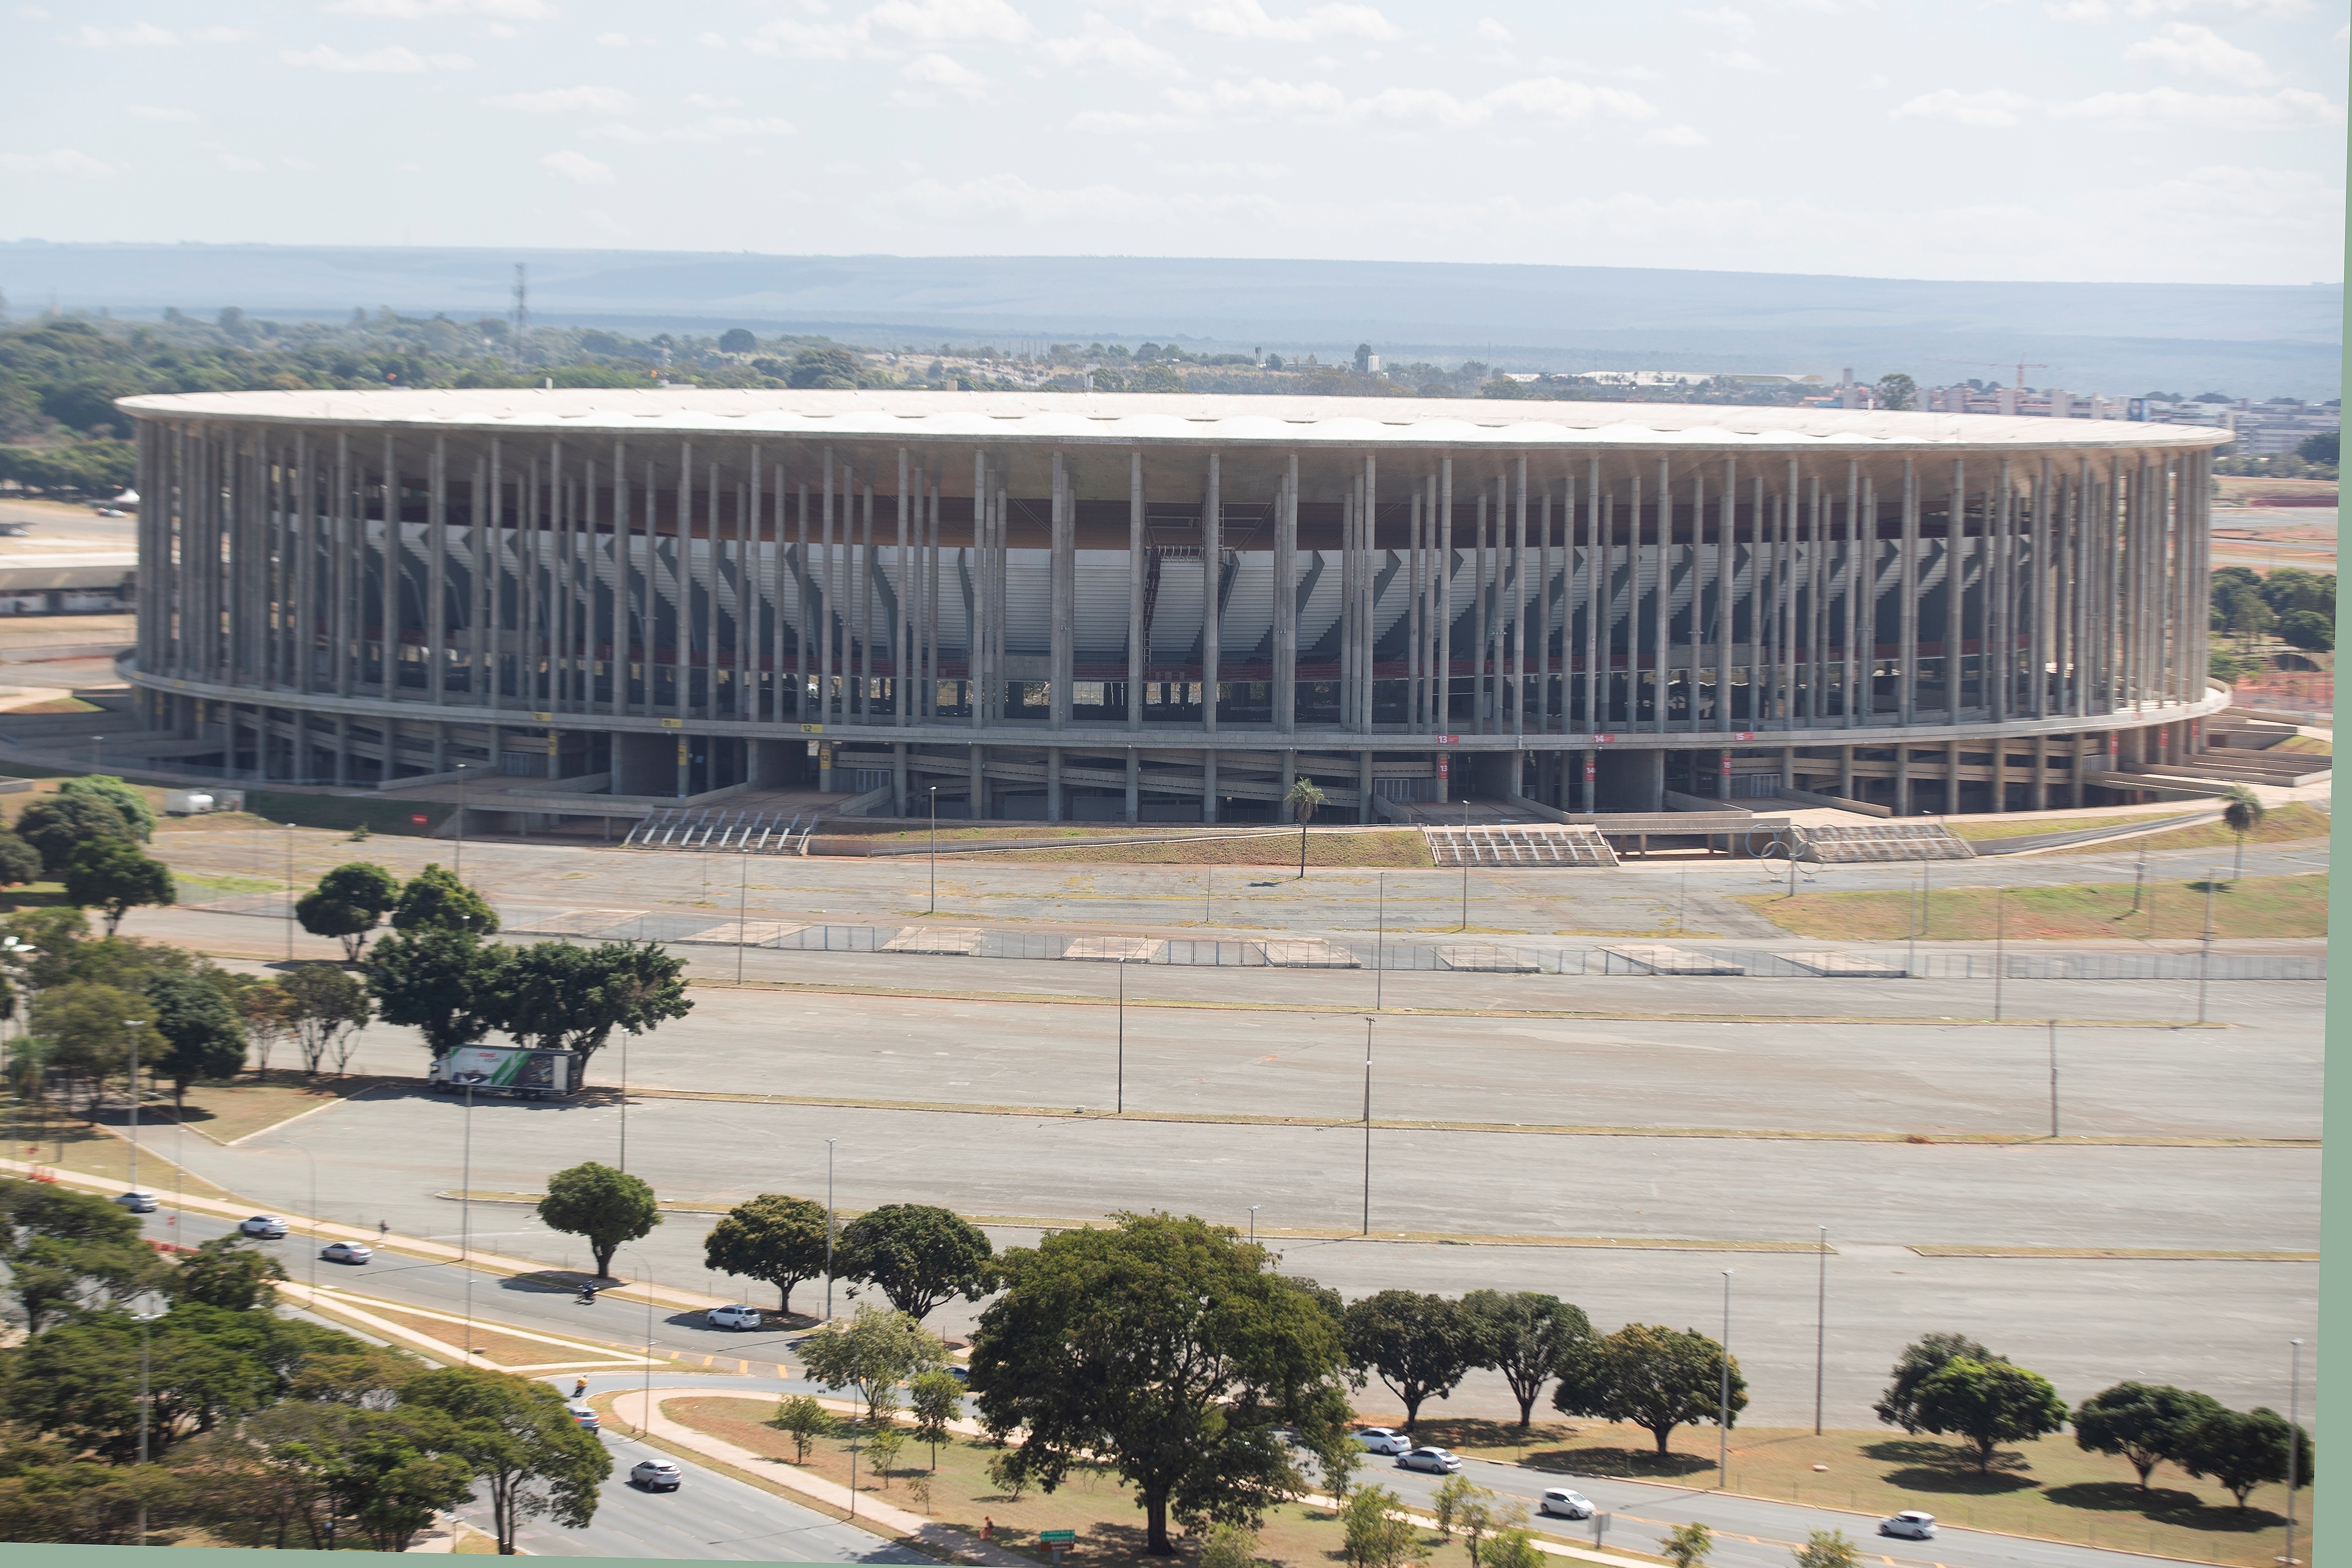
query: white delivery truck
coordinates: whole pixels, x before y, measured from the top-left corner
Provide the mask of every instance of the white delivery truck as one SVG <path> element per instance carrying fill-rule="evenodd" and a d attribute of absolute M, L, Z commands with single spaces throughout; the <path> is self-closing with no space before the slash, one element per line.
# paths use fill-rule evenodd
<path fill-rule="evenodd" d="M 579 1086 L 579 1058 L 570 1051 L 480 1046 L 459 1047 L 436 1059 L 428 1070 L 428 1084 L 435 1092 L 462 1093 L 469 1085 L 477 1095 L 500 1094 L 532 1100 L 574 1093 Z"/>

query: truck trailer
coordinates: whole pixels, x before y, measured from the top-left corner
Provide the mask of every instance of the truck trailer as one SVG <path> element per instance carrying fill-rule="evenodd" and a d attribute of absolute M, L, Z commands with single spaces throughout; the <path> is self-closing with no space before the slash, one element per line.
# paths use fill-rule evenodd
<path fill-rule="evenodd" d="M 468 1045 L 457 1048 L 436 1059 L 428 1070 L 427 1085 L 436 1092 L 462 1093 L 470 1086 L 477 1095 L 500 1094 L 532 1100 L 576 1093 L 580 1080 L 580 1059 L 571 1051 Z"/>

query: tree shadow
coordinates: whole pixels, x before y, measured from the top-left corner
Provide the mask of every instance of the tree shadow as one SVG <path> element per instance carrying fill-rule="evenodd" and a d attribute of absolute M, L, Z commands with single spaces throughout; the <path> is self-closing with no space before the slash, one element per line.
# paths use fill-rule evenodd
<path fill-rule="evenodd" d="M 1529 1450 L 1523 1462 L 1530 1468 L 1571 1473 L 1633 1479 L 1678 1479 L 1717 1468 L 1717 1460 L 1706 1456 L 1673 1452 L 1659 1457 L 1653 1448 L 1615 1446 L 1596 1446 L 1584 1448 Z"/>
<path fill-rule="evenodd" d="M 1883 1479 L 1904 1489 L 1955 1496 L 2001 1496 L 2041 1487 L 2042 1482 L 2022 1472 L 2030 1469 L 2021 1450 L 1996 1448 L 1990 1472 L 1979 1471 L 1973 1454 L 1958 1445 L 1914 1437 L 1886 1439 L 1865 1446 L 1861 1451 L 1865 1458 L 1898 1467 L 1885 1473 Z"/>
<path fill-rule="evenodd" d="M 2073 1482 L 2051 1489 L 2044 1495 L 2053 1504 L 2094 1511 L 2142 1514 L 2153 1519 L 2199 1511 L 2202 1500 L 2192 1493 L 2156 1485 L 2144 1493 L 2136 1483 L 2127 1481 Z"/>

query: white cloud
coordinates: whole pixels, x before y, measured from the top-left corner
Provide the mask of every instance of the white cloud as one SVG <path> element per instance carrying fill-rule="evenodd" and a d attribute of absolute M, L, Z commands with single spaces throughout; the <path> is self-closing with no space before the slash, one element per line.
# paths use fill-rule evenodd
<path fill-rule="evenodd" d="M 1236 163 L 1228 162 L 1163 162 L 1158 165 L 1159 172 L 1171 177 L 1189 179 L 1232 179 L 1235 178 L 1271 179 L 1286 177 L 1292 172 L 1285 165 L 1265 162 Z"/>
<path fill-rule="evenodd" d="M 1916 97 L 1894 108 L 1890 117 L 1917 119 L 1980 127 L 2006 127 L 2020 124 L 2023 112 L 2035 106 L 2032 98 L 2003 89 L 1969 92 L 1947 88 Z"/>
<path fill-rule="evenodd" d="M 1689 125 L 1678 123 L 1673 126 L 1651 131 L 1641 139 L 1647 143 L 1673 146 L 1699 146 L 1708 144 L 1708 138 Z"/>
<path fill-rule="evenodd" d="M 210 26 L 194 30 L 186 36 L 193 42 L 217 44 L 234 44 L 256 41 L 261 35 L 251 30 L 219 26 Z"/>
<path fill-rule="evenodd" d="M 713 31 L 706 31 L 698 35 L 695 41 L 707 47 L 725 49 L 730 47 L 729 41 L 722 36 Z"/>
<path fill-rule="evenodd" d="M 1210 0 L 1181 12 L 1182 19 L 1201 32 L 1229 38 L 1307 43 L 1344 36 L 1383 42 L 1402 37 L 1403 32 L 1375 7 L 1368 5 L 1334 3 L 1315 5 L 1295 17 L 1271 17 L 1260 0 Z"/>
<path fill-rule="evenodd" d="M 1169 113 L 1113 111 L 1083 111 L 1073 116 L 1069 123 L 1072 130 L 1087 132 L 1117 134 L 1168 132 L 1193 129 L 1199 122 L 1191 116 Z"/>
<path fill-rule="evenodd" d="M 921 55 L 903 67 L 899 75 L 911 86 L 894 94 L 892 101 L 907 107 L 924 108 L 932 106 L 938 100 L 927 89 L 940 89 L 972 100 L 983 96 L 987 84 L 985 78 L 942 53 L 933 52 Z"/>
<path fill-rule="evenodd" d="M 1040 47 L 1050 61 L 1066 69 L 1097 64 L 1144 77 L 1181 79 L 1188 74 L 1175 55 L 1150 44 L 1130 31 L 1116 26 L 1097 13 L 1089 12 L 1084 16 L 1081 32 L 1076 37 L 1044 40 Z"/>
<path fill-rule="evenodd" d="M 2262 87 L 2279 78 L 2259 55 L 2231 44 L 2209 28 L 2193 24 L 2175 22 L 2165 25 L 2158 34 L 2126 47 L 2124 58 L 2162 65 L 2179 74 L 2210 78 L 2242 87 Z"/>
<path fill-rule="evenodd" d="M 1474 29 L 1474 36 L 1483 40 L 1507 44 L 1514 41 L 1514 36 L 1507 26 L 1492 16 L 1486 16 L 1479 20 Z"/>
<path fill-rule="evenodd" d="M 981 41 L 1005 43 L 1022 42 L 1034 35 L 1034 27 L 1026 16 L 1004 0 L 884 0 L 858 19 L 868 31 L 880 30 L 922 45 Z"/>
<path fill-rule="evenodd" d="M 1752 17 L 1730 5 L 1707 9 L 1685 9 L 1681 14 L 1685 19 L 1712 30 L 1727 40 L 1745 43 L 1755 38 L 1759 31 Z"/>
<path fill-rule="evenodd" d="M 300 172 L 315 172 L 318 165 L 310 161 L 293 158 L 280 158 L 279 162 L 286 169 Z"/>
<path fill-rule="evenodd" d="M 1171 89 L 1164 95 L 1174 107 L 1194 118 L 1213 113 L 1222 120 L 1286 120 L 1317 124 L 1399 123 L 1425 122 L 1451 128 L 1483 125 L 1508 112 L 1559 123 L 1580 122 L 1602 117 L 1639 120 L 1656 117 L 1655 108 L 1630 90 L 1541 77 L 1507 84 L 1474 98 L 1461 98 L 1439 89 L 1391 88 L 1360 99 L 1349 99 L 1340 88 L 1327 82 L 1288 82 L 1255 77 L 1245 82 L 1223 81 L 1204 89 Z"/>
<path fill-rule="evenodd" d="M 1711 51 L 1707 57 L 1711 62 L 1725 68 L 1754 73 L 1770 73 L 1775 69 L 1751 53 L 1744 50 Z"/>
<path fill-rule="evenodd" d="M 519 20 L 547 20 L 557 16 L 556 8 L 546 0 L 332 0 L 321 8 L 329 13 L 407 20 L 443 16 L 478 16 Z"/>
<path fill-rule="evenodd" d="M 39 153 L 0 152 L 0 171 L 15 173 L 48 173 L 78 178 L 106 178 L 121 172 L 120 166 L 110 164 L 74 150 L 59 149 Z"/>
<path fill-rule="evenodd" d="M 220 151 L 217 154 L 218 162 L 223 168 L 234 172 L 249 173 L 260 172 L 267 166 L 262 161 Z"/>
<path fill-rule="evenodd" d="M 611 167 L 575 151 L 565 150 L 542 156 L 539 161 L 541 166 L 551 173 L 568 179 L 580 185 L 615 183 Z"/>
<path fill-rule="evenodd" d="M 158 106 L 132 105 L 129 111 L 134 119 L 169 122 L 192 122 L 199 118 L 194 111 L 183 109 Z"/>
<path fill-rule="evenodd" d="M 651 38 L 633 38 L 625 33 L 614 31 L 607 31 L 597 34 L 593 41 L 600 46 L 611 47 L 654 47 L 657 41 Z"/>
<path fill-rule="evenodd" d="M 683 100 L 688 107 L 709 110 L 742 108 L 742 100 L 730 97 L 722 98 L 698 92 L 687 95 Z"/>
<path fill-rule="evenodd" d="M 625 90 L 603 86 L 584 85 L 488 97 L 481 100 L 489 107 L 539 113 L 587 112 L 616 114 L 631 112 L 636 103 L 633 96 Z"/>
<path fill-rule="evenodd" d="M 2121 16 L 2144 20 L 2167 16 L 2215 13 L 2287 19 L 2310 13 L 2312 0 L 2045 0 L 2044 11 L 2054 19 L 2064 22 L 2103 24 Z"/>
<path fill-rule="evenodd" d="M 401 46 L 385 47 L 350 56 L 330 46 L 321 45 L 306 51 L 284 50 L 278 57 L 285 65 L 341 74 L 411 74 L 432 70 L 471 70 L 477 65 L 468 56 L 446 54 L 420 55 Z"/>
<path fill-rule="evenodd" d="M 2176 125 L 2221 130 L 2249 130 L 2345 123 L 2344 109 L 2317 93 L 2297 89 L 2284 89 L 2267 94 L 2199 94 L 2170 87 L 2140 91 L 2110 91 L 2052 108 L 2051 112 L 2060 117 L 2142 125 Z"/>
<path fill-rule="evenodd" d="M 173 47 L 180 41 L 175 33 L 153 24 L 143 22 L 128 26 L 82 26 L 68 41 L 89 47 Z"/>
<path fill-rule="evenodd" d="M 27 5 L 16 7 L 15 14 L 21 19 L 38 21 L 51 19 L 51 13 L 44 7 Z"/>

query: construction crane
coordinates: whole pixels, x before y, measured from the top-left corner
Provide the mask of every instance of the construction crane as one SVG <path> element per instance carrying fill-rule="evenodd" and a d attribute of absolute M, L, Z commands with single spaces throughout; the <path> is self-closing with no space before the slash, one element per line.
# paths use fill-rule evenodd
<path fill-rule="evenodd" d="M 2011 361 L 1975 361 L 1939 360 L 1931 362 L 1973 366 L 1982 368 L 2014 368 L 2014 387 L 2020 393 L 2025 390 L 2022 376 L 2023 370 L 2031 368 L 2043 369 L 2052 368 L 2047 362 Z"/>

